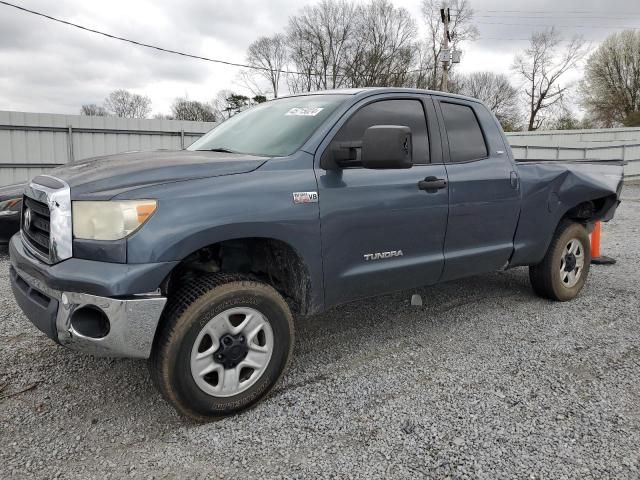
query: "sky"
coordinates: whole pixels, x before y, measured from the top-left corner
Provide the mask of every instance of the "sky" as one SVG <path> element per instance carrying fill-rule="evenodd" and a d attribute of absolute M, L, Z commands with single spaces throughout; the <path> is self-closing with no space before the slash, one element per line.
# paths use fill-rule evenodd
<path fill-rule="evenodd" d="M 84 103 L 101 103 L 110 91 L 120 88 L 150 96 L 154 113 L 168 113 L 175 97 L 211 101 L 219 90 L 226 89 L 249 94 L 241 81 L 238 68 L 185 58 L 124 43 L 73 28 L 0 4 L 0 110 L 76 114 Z M 284 31 L 289 17 L 296 14 L 308 0 L 119 0 L 99 1 L 73 0 L 10 0 L 17 5 L 112 34 L 184 52 L 236 62 L 244 63 L 247 46 L 256 38 Z M 525 46 L 531 33 L 555 24 L 565 38 L 580 34 L 595 48 L 608 34 L 630 27 L 640 28 L 640 0 L 509 0 L 469 0 L 480 36 L 477 40 L 462 46 L 463 56 L 457 71 L 468 72 L 487 70 L 509 74 L 514 55 Z M 396 6 L 406 8 L 422 25 L 421 0 L 391 0 Z M 572 73 L 570 80 L 580 77 L 580 71 Z"/>

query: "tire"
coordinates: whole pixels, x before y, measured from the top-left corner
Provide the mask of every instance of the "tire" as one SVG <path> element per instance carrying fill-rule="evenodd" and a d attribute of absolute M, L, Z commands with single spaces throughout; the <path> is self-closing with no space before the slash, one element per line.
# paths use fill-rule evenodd
<path fill-rule="evenodd" d="M 543 260 L 538 264 L 529 267 L 529 276 L 534 292 L 541 297 L 557 301 L 569 301 L 577 296 L 585 284 L 589 271 L 591 261 L 589 236 L 584 226 L 575 222 L 563 221 L 559 225 Z M 569 254 L 573 252 L 573 260 Z"/>
<path fill-rule="evenodd" d="M 293 319 L 289 307 L 281 295 L 269 285 L 238 276 L 222 274 L 214 274 L 203 277 L 180 288 L 168 301 L 149 361 L 149 367 L 153 382 L 165 399 L 171 403 L 180 414 L 197 421 L 207 421 L 235 414 L 251 407 L 261 400 L 273 389 L 285 370 L 292 352 L 294 341 Z"/>

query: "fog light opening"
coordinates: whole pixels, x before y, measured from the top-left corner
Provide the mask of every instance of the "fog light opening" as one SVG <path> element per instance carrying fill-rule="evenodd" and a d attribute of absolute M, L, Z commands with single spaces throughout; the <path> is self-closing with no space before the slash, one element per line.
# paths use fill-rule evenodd
<path fill-rule="evenodd" d="M 110 324 L 107 316 L 102 310 L 97 307 L 91 306 L 85 306 L 75 310 L 71 317 L 71 325 L 76 332 L 86 337 L 95 338 L 103 338 L 110 332 Z"/>

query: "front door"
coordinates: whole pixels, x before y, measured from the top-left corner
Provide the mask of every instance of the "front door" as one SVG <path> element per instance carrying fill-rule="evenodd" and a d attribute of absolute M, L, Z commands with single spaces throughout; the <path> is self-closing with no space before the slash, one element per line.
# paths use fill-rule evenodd
<path fill-rule="evenodd" d="M 414 165 L 411 169 L 396 169 L 374 170 L 356 166 L 334 170 L 317 169 L 325 286 L 325 303 L 329 306 L 368 296 L 434 283 L 440 278 L 443 266 L 443 248 L 448 212 L 448 195 L 446 187 L 446 171 L 441 159 L 442 152 L 434 106 L 430 96 L 406 95 L 395 97 L 389 95 L 366 99 L 352 109 L 324 150 L 324 155 L 330 155 L 336 145 L 358 146 L 366 129 L 374 125 L 400 125 L 411 127 Z M 425 178 L 429 182 L 434 188 L 425 189 Z"/>

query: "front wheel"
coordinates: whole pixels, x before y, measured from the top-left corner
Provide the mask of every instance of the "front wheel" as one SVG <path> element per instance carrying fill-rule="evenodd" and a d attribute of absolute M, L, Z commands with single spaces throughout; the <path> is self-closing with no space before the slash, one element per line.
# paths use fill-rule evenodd
<path fill-rule="evenodd" d="M 558 226 L 547 252 L 541 263 L 529 267 L 529 277 L 534 290 L 539 296 L 558 301 L 567 301 L 576 297 L 583 287 L 588 275 L 591 260 L 589 236 L 584 226 L 578 223 L 564 222 Z"/>
<path fill-rule="evenodd" d="M 152 377 L 163 396 L 182 414 L 196 420 L 203 421 L 234 414 L 250 407 L 266 396 L 278 381 L 285 369 L 292 351 L 294 334 L 292 315 L 285 301 L 275 289 L 263 283 L 222 274 L 206 276 L 184 286 L 169 300 L 149 363 Z"/>

